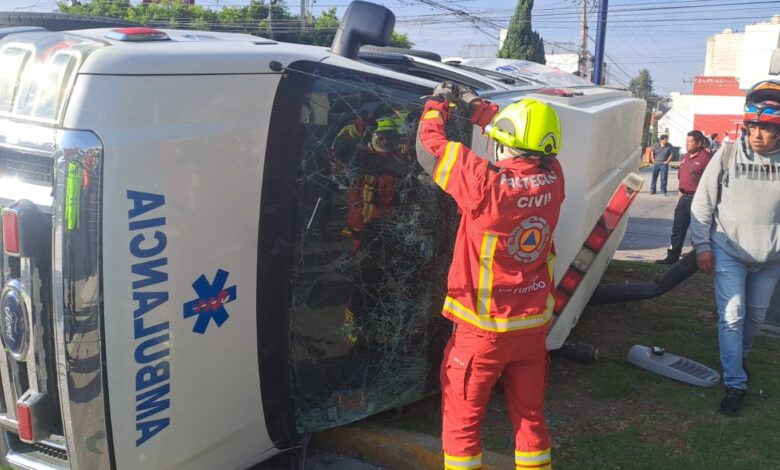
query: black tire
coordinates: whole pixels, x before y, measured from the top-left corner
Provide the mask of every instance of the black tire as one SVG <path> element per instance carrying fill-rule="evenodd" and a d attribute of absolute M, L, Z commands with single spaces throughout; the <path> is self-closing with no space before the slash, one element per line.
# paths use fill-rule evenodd
<path fill-rule="evenodd" d="M 386 47 L 368 46 L 362 46 L 361 50 L 372 52 L 379 52 L 396 53 L 419 57 L 439 62 L 441 62 L 441 56 L 436 53 L 428 51 L 387 46 Z"/>
<path fill-rule="evenodd" d="M 35 26 L 42 27 L 50 31 L 60 31 L 84 29 L 97 28 L 106 28 L 136 26 L 141 26 L 137 23 L 134 23 L 118 19 L 109 18 L 71 15 L 62 13 L 13 12 L 0 12 L 0 27 Z"/>

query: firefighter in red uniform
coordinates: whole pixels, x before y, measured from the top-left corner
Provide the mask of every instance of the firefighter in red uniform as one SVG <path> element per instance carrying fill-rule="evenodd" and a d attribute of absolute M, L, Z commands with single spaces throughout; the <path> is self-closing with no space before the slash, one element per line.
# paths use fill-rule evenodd
<path fill-rule="evenodd" d="M 554 252 L 552 237 L 564 197 L 564 181 L 561 166 L 555 157 L 560 149 L 561 131 L 558 116 L 550 106 L 529 98 L 511 104 L 498 113 L 496 105 L 480 99 L 470 91 L 446 82 L 435 88 L 433 97 L 426 102 L 420 125 L 418 159 L 435 158 L 436 162 L 431 173 L 435 183 L 454 198 L 462 215 L 448 278 L 448 290 L 442 314 L 455 323 L 455 330 L 445 349 L 441 372 L 442 393 L 444 469 L 481 469 L 480 427 L 494 384 L 502 375 L 515 437 L 516 469 L 551 469 L 551 444 L 543 412 L 548 363 L 545 340 L 551 324 L 554 301 Z M 494 142 L 496 164 L 491 163 L 460 143 L 447 140 L 444 128 L 450 117 L 451 105 L 456 99 L 470 108 L 472 124 L 479 125 Z M 421 160 L 423 168 L 431 167 Z"/>
<path fill-rule="evenodd" d="M 409 142 L 405 138 L 408 113 L 402 112 L 378 117 L 369 142 L 358 147 L 350 164 L 357 171 L 347 194 L 348 206 L 347 223 L 341 235 L 354 241 L 350 257 L 361 251 L 366 253 L 355 273 L 355 287 L 345 310 L 343 325 L 348 342 L 354 344 L 358 342 L 361 324 L 365 325 L 368 314 L 378 302 L 383 282 L 383 271 L 380 260 L 386 253 L 380 232 L 383 219 L 392 215 L 398 203 L 398 187 L 401 177 L 409 173 L 411 164 Z"/>

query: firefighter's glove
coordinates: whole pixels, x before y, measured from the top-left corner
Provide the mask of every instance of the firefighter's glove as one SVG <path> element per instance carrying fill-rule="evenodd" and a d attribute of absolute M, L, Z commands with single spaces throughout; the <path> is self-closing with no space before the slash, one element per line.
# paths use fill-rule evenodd
<path fill-rule="evenodd" d="M 484 131 L 485 127 L 490 123 L 495 115 L 498 111 L 498 106 L 490 101 L 480 99 L 479 101 L 474 102 L 471 111 L 471 119 L 472 123 L 479 126 Z"/>
<path fill-rule="evenodd" d="M 467 109 L 472 110 L 472 106 L 476 106 L 476 105 L 481 99 L 476 93 L 475 91 L 470 88 L 465 86 L 461 86 L 459 92 L 459 100 L 465 104 Z"/>
<path fill-rule="evenodd" d="M 440 102 L 444 101 L 451 102 L 455 100 L 458 96 L 459 90 L 458 85 L 450 81 L 446 81 L 437 85 L 434 89 L 432 94 L 430 95 L 423 96 L 422 99 L 427 100 L 432 99 L 436 100 Z"/>

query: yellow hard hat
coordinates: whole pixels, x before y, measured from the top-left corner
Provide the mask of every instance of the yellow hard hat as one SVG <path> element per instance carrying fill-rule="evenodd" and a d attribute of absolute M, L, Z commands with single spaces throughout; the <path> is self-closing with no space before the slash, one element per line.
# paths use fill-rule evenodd
<path fill-rule="evenodd" d="M 397 114 L 380 117 L 376 119 L 376 128 L 373 133 L 372 138 L 372 144 L 377 151 L 384 152 L 389 152 L 397 149 L 401 142 L 401 138 L 405 131 L 406 120 L 408 113 L 403 112 Z"/>
<path fill-rule="evenodd" d="M 559 118 L 555 110 L 546 104 L 534 99 L 524 99 L 509 105 L 496 114 L 491 124 L 485 127 L 485 134 L 500 144 L 532 154 L 545 157 L 557 155 L 560 151 L 561 139 L 561 127 Z"/>

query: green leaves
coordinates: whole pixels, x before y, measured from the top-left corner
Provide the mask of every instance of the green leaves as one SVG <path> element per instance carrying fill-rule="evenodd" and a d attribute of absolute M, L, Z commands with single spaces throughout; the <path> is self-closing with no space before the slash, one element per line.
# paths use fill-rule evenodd
<path fill-rule="evenodd" d="M 154 27 L 241 32 L 272 38 L 280 41 L 327 46 L 331 45 L 340 22 L 335 6 L 323 12 L 318 17 L 306 16 L 306 27 L 302 29 L 300 15 L 291 14 L 284 2 L 280 0 L 251 0 L 248 5 L 238 6 L 228 6 L 215 10 L 197 5 L 186 5 L 180 0 L 162 0 L 158 3 L 132 5 L 129 0 L 92 0 L 75 6 L 61 3 L 57 6 L 60 12 L 78 15 L 118 18 Z M 393 33 L 390 46 L 408 48 L 412 46 L 407 34 Z"/>
<path fill-rule="evenodd" d="M 506 38 L 497 55 L 500 58 L 522 59 L 544 64 L 546 63 L 544 51 L 544 42 L 538 33 L 532 30 L 531 17 L 531 11 L 533 7 L 533 0 L 519 0 L 514 14 L 510 22 Z"/>

